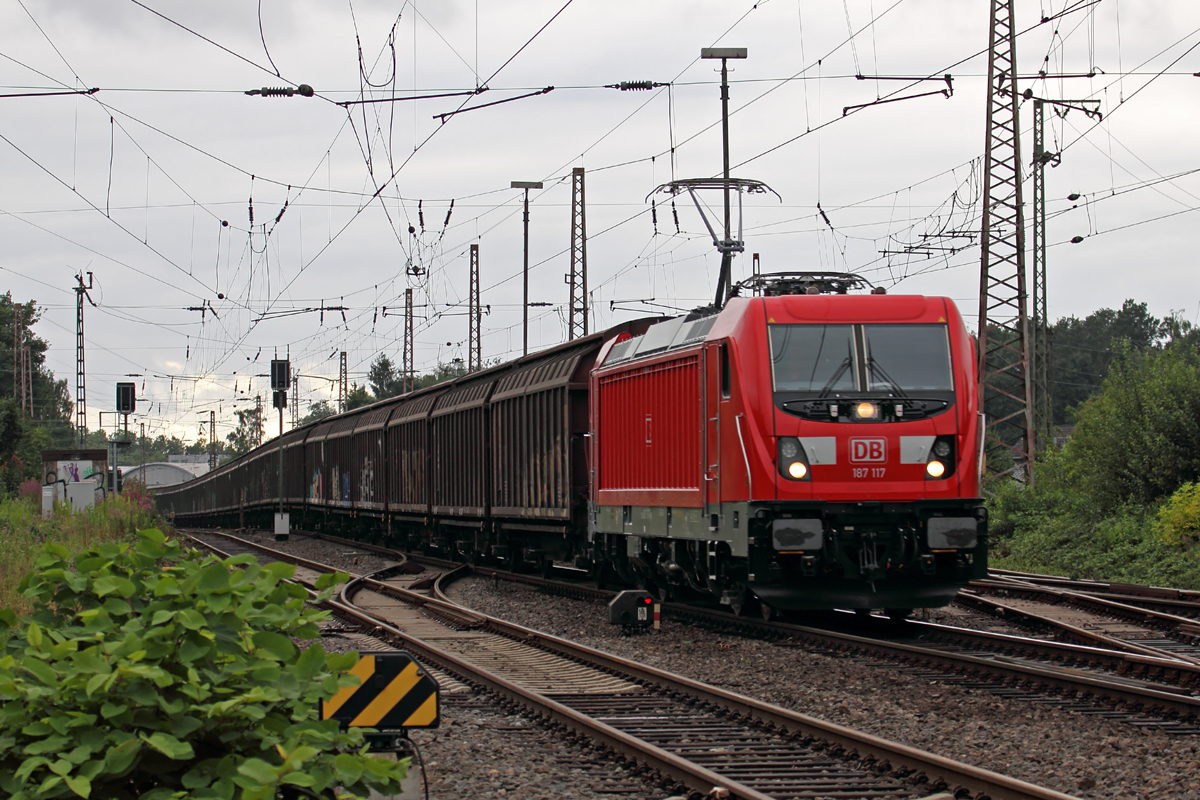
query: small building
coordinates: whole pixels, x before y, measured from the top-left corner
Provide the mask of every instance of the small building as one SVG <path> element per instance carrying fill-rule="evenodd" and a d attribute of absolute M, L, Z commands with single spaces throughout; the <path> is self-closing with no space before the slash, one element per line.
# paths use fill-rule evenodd
<path fill-rule="evenodd" d="M 198 474 L 193 464 L 185 463 L 161 462 L 153 462 L 143 465 L 121 468 L 121 481 L 133 479 L 143 483 L 150 489 L 159 487 L 176 485 L 194 479 Z M 208 471 L 206 462 L 199 474 Z"/>
<path fill-rule="evenodd" d="M 73 450 L 42 450 L 43 470 L 42 468 L 43 485 L 63 482 L 68 483 L 76 483 L 89 480 L 97 481 L 107 474 L 108 451 L 104 449 L 77 449 Z"/>

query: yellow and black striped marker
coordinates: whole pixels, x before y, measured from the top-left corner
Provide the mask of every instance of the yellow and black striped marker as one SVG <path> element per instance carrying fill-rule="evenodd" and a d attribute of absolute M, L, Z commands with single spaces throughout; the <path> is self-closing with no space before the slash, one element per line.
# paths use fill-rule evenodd
<path fill-rule="evenodd" d="M 342 688 L 332 699 L 321 703 L 321 720 L 336 719 L 342 728 L 363 727 L 384 730 L 399 730 L 411 728 L 436 728 L 440 724 L 439 687 L 435 679 L 419 666 L 409 653 L 402 651 L 363 654 L 355 666 L 347 672 L 360 678 L 359 686 Z"/>

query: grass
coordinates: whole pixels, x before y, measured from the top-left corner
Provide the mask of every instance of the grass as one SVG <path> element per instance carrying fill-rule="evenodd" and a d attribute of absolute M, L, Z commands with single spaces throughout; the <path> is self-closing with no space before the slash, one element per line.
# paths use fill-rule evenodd
<path fill-rule="evenodd" d="M 61 503 L 48 518 L 41 517 L 40 496 L 24 496 L 0 501 L 0 608 L 12 609 L 19 615 L 29 612 L 29 605 L 19 593 L 19 586 L 45 544 L 51 542 L 65 546 L 72 555 L 85 551 L 103 542 L 124 540 L 133 541 L 135 530 L 162 526 L 155 514 L 152 500 L 146 490 L 130 481 L 126 483 L 121 495 L 106 499 L 87 511 L 75 513 Z"/>

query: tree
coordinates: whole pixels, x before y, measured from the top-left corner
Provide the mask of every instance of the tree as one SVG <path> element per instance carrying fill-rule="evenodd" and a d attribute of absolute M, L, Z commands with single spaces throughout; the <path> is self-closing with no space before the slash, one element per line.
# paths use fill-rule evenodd
<path fill-rule="evenodd" d="M 1170 495 L 1183 485 L 1200 479 L 1200 357 L 1194 347 L 1179 342 L 1159 351 L 1138 351 L 1130 344 L 1120 351 L 1100 392 L 1077 408 L 1078 423 L 1063 452 L 1079 488 L 1099 510 L 1110 510 L 1126 502 L 1148 504 Z"/>
<path fill-rule="evenodd" d="M 50 437 L 45 430 L 35 425 L 20 412 L 18 401 L 12 398 L 1 398 L 0 403 L 0 498 L 15 496 L 22 482 L 32 479 L 41 479 L 41 450 L 50 446 Z"/>
<path fill-rule="evenodd" d="M 368 373 L 368 382 L 371 390 L 377 400 L 386 399 L 400 394 L 403 388 L 402 376 L 398 374 L 393 364 L 387 356 L 381 353 L 372 363 Z"/>
<path fill-rule="evenodd" d="M 354 382 L 347 397 L 347 411 L 366 406 L 376 401 L 367 390 Z"/>
<path fill-rule="evenodd" d="M 68 447 L 74 443 L 75 435 L 72 424 L 73 407 L 66 380 L 58 381 L 46 365 L 47 343 L 33 332 L 33 328 L 41 318 L 42 312 L 34 300 L 23 303 L 15 303 L 10 292 L 5 292 L 0 298 L 0 397 L 20 397 L 20 388 L 15 380 L 12 368 L 16 312 L 20 311 L 22 323 L 21 349 L 28 349 L 32 376 L 33 411 L 34 425 L 45 430 L 48 446 Z"/>
<path fill-rule="evenodd" d="M 321 400 L 312 403 L 308 414 L 301 418 L 297 424 L 304 425 L 332 416 L 338 412 L 331 405 L 329 401 Z"/>
<path fill-rule="evenodd" d="M 420 389 L 458 378 L 468 374 L 462 359 L 455 359 L 449 363 L 439 362 L 431 373 L 419 376 L 415 380 L 415 388 Z"/>
<path fill-rule="evenodd" d="M 1149 314 L 1146 304 L 1127 299 L 1119 310 L 1099 309 L 1081 320 L 1075 317 L 1059 319 L 1050 329 L 1051 353 L 1052 411 L 1055 424 L 1068 424 L 1071 420 L 1070 409 L 1099 391 L 1119 348 L 1116 343 L 1125 341 L 1133 352 L 1141 352 L 1157 347 L 1171 332 L 1171 318 L 1159 320 Z"/>
<path fill-rule="evenodd" d="M 234 456 L 249 452 L 262 439 L 264 431 L 264 422 L 257 408 L 234 410 L 238 421 L 236 429 L 227 435 L 226 439 L 229 443 L 229 449 Z"/>

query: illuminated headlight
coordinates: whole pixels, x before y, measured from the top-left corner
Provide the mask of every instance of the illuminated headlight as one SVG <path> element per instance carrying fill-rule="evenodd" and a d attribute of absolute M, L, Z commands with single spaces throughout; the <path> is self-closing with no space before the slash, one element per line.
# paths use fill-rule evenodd
<path fill-rule="evenodd" d="M 926 467 L 926 480 L 932 480 L 949 479 L 955 472 L 955 449 L 953 436 L 938 436 L 931 447 Z"/>
<path fill-rule="evenodd" d="M 780 474 L 786 478 L 798 481 L 811 480 L 809 466 L 807 462 L 807 455 L 799 439 L 792 437 L 780 437 L 777 446 L 777 464 Z"/>
<path fill-rule="evenodd" d="M 860 402 L 855 407 L 855 414 L 858 419 L 875 419 L 878 415 L 879 411 L 876 403 L 866 402 Z"/>

